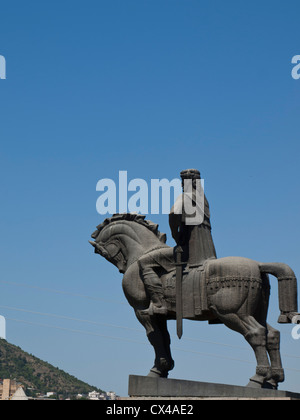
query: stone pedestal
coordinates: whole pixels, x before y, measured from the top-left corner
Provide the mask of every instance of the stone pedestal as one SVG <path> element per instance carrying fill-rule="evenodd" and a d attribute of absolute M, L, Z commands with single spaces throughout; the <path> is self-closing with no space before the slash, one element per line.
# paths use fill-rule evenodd
<path fill-rule="evenodd" d="M 133 399 L 196 399 L 266 399 L 300 400 L 300 394 L 287 391 L 279 391 L 268 389 L 263 389 L 213 383 L 200 382 L 184 380 L 157 378 L 129 375 L 129 396 Z"/>

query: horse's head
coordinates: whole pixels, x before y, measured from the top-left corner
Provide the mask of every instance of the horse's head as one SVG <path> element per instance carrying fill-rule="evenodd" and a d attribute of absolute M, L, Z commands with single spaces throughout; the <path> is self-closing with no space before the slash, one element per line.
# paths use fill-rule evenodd
<path fill-rule="evenodd" d="M 158 226 L 150 221 L 145 220 L 145 216 L 134 214 L 116 214 L 112 217 L 107 219 L 101 224 L 97 226 L 97 230 L 92 235 L 93 241 L 89 241 L 95 249 L 95 253 L 99 254 L 117 267 L 121 273 L 125 273 L 129 266 L 148 250 L 158 245 L 166 242 L 166 234 L 161 234 L 158 230 Z"/>

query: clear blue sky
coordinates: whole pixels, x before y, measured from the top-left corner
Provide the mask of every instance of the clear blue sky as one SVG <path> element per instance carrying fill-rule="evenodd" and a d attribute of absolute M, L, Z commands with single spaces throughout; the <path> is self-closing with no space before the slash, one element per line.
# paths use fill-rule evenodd
<path fill-rule="evenodd" d="M 299 247 L 300 227 L 299 162 L 300 143 L 299 132 L 300 82 L 291 78 L 292 57 L 300 53 L 299 32 L 299 1 L 266 0 L 262 1 L 139 0 L 35 1 L 9 1 L 1 5 L 0 52 L 7 59 L 7 80 L 0 80 L 1 113 L 0 118 L 1 258 L 0 305 L 135 329 L 129 330 L 0 308 L 0 313 L 8 318 L 7 337 L 9 341 L 90 383 L 126 396 L 128 374 L 147 374 L 153 362 L 154 355 L 131 309 L 123 297 L 120 274 L 104 260 L 96 257 L 87 241 L 94 229 L 103 219 L 96 211 L 96 182 L 102 178 L 117 179 L 119 170 L 127 170 L 129 179 L 175 178 L 183 168 L 197 167 L 205 180 L 205 191 L 211 206 L 213 233 L 218 256 L 240 255 L 262 261 L 282 261 L 288 263 L 300 277 Z M 253 352 L 241 336 L 223 327 L 185 321 L 183 341 L 177 342 L 174 323 L 170 322 L 176 366 L 170 377 L 245 385 L 255 369 Z M 287 379 L 283 388 L 300 392 L 300 359 L 288 357 L 299 355 L 300 341 L 292 340 L 289 326 L 282 326 L 282 350 Z M 269 320 L 275 327 L 278 314 L 277 283 L 273 278 Z M 152 220 L 170 237 L 167 216 L 151 216 Z M 191 341 L 188 337 L 210 342 Z M 90 332 L 99 335 L 88 335 L 78 331 Z M 57 329 L 35 324 L 64 328 Z"/>

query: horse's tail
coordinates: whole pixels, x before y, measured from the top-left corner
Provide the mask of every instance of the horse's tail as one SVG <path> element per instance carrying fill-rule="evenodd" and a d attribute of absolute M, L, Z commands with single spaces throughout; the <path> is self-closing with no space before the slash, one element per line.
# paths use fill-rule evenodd
<path fill-rule="evenodd" d="M 298 307 L 297 290 L 297 280 L 295 274 L 291 268 L 287 265 L 282 263 L 260 263 L 259 265 L 261 273 L 274 275 L 278 280 L 279 308 L 281 313 L 278 320 L 279 323 L 288 323 L 295 322 L 299 321 Z"/>

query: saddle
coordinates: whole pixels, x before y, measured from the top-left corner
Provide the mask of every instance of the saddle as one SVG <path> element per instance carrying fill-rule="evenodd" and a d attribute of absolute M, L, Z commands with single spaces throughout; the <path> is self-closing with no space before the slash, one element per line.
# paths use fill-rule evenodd
<path fill-rule="evenodd" d="M 202 317 L 209 312 L 207 296 L 207 292 L 205 268 L 205 264 L 194 268 L 186 267 L 183 272 L 182 287 L 183 313 L 183 318 L 193 318 Z M 170 312 L 176 312 L 176 276 L 175 271 L 162 276 L 161 280 L 163 286 L 166 303 Z"/>

